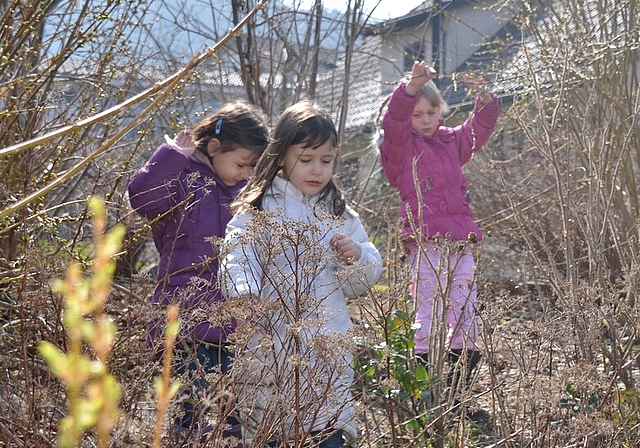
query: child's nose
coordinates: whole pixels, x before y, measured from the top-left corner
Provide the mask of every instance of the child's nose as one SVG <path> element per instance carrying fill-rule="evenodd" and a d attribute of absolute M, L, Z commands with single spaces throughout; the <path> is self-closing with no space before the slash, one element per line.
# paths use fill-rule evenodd
<path fill-rule="evenodd" d="M 241 170 L 241 174 L 244 179 L 250 178 L 254 171 L 254 167 L 245 167 Z"/>
<path fill-rule="evenodd" d="M 317 173 L 321 172 L 321 164 L 318 162 L 314 162 L 316 163 L 312 163 L 311 169 L 313 173 Z"/>

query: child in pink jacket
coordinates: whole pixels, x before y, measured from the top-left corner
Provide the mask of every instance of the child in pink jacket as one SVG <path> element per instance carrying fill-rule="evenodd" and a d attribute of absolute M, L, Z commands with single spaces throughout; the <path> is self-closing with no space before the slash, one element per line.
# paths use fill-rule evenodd
<path fill-rule="evenodd" d="M 483 80 L 463 79 L 467 88 L 478 92 L 471 118 L 454 128 L 443 125 L 441 118 L 447 107 L 440 93 L 431 80 L 436 77 L 436 72 L 424 62 L 417 62 L 413 65 L 410 81 L 398 84 L 391 97 L 382 124 L 384 135 L 380 145 L 381 160 L 390 184 L 398 189 L 402 200 L 400 213 L 404 221 L 403 231 L 408 256 L 412 266 L 412 284 L 410 290 L 417 303 L 416 323 L 420 325 L 415 336 L 415 354 L 426 363 L 429 351 L 440 341 L 436 322 L 446 322 L 449 329 L 445 339 L 451 370 L 462 359 L 466 367 L 465 375 L 468 380 L 481 357 L 477 344 L 478 328 L 474 315 L 474 305 L 476 301 L 475 265 L 472 244 L 482 239 L 482 232 L 474 220 L 467 199 L 468 185 L 461 168 L 487 141 L 494 130 L 498 115 L 499 99 L 485 88 Z M 447 251 L 445 247 L 457 249 Z"/>

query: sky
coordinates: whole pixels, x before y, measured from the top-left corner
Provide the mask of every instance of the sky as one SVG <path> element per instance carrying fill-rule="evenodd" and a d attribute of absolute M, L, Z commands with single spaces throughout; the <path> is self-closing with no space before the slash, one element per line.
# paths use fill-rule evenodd
<path fill-rule="evenodd" d="M 424 2 L 424 0 L 364 0 L 365 6 L 365 11 L 369 12 L 375 8 L 371 18 L 380 20 L 384 20 L 401 16 L 407 13 L 417 6 Z M 322 0 L 324 8 L 332 8 L 341 11 L 346 10 L 347 0 Z M 299 4 L 305 7 L 309 7 L 314 4 L 314 0 L 286 0 L 285 3 L 290 5 L 295 4 Z"/>

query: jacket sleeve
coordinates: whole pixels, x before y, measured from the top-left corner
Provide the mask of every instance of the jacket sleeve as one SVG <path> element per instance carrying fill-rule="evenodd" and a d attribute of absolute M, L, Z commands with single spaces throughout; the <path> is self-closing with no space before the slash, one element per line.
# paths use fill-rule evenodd
<path fill-rule="evenodd" d="M 498 117 L 499 101 L 496 95 L 491 93 L 492 101 L 486 105 L 479 95 L 476 97 L 472 117 L 464 122 L 460 127 L 456 128 L 454 132 L 458 132 L 464 137 L 460 140 L 459 149 L 460 158 L 462 166 L 469 161 L 475 152 L 479 151 L 489 139 L 495 128 Z"/>
<path fill-rule="evenodd" d="M 383 138 L 379 146 L 382 166 L 387 174 L 391 185 L 397 185 L 396 179 L 400 172 L 400 168 L 410 159 L 412 149 L 413 135 L 412 116 L 415 105 L 418 99 L 418 95 L 412 96 L 407 94 L 405 90 L 405 83 L 400 83 L 394 90 L 391 96 L 385 113 L 383 119 L 382 126 L 384 133 Z"/>
<path fill-rule="evenodd" d="M 251 238 L 249 238 L 247 226 L 251 219 L 251 213 L 244 213 L 233 217 L 227 226 L 223 248 L 219 274 L 221 291 L 226 298 L 248 296 L 259 296 L 262 274 L 262 269 L 258 260 L 257 249 Z"/>
<path fill-rule="evenodd" d="M 143 216 L 150 220 L 168 211 L 174 206 L 186 198 L 186 193 L 180 180 L 180 176 L 189 163 L 189 159 L 168 144 L 160 145 L 147 162 L 134 176 L 128 186 L 129 197 L 132 207 Z"/>
<path fill-rule="evenodd" d="M 352 265 L 340 265 L 337 269 L 343 270 L 342 274 L 345 274 L 346 280 L 342 287 L 343 291 L 347 297 L 354 298 L 365 294 L 378 280 L 382 272 L 382 260 L 379 252 L 374 244 L 370 242 L 367 234 L 357 214 L 348 208 L 346 214 L 350 215 L 351 224 L 351 229 L 348 236 L 352 239 L 358 248 L 360 255 L 359 260 Z"/>

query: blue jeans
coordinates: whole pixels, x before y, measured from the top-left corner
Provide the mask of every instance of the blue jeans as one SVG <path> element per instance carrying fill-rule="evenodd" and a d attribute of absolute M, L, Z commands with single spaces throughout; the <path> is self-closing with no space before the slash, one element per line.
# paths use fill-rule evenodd
<path fill-rule="evenodd" d="M 315 448 L 339 448 L 344 446 L 345 442 L 342 430 L 337 430 L 328 437 L 324 439 L 318 444 L 311 445 Z M 276 441 L 272 441 L 266 445 L 272 448 L 283 448 L 282 444 Z M 318 434 L 317 432 L 312 432 L 311 435 L 314 436 Z"/>
<path fill-rule="evenodd" d="M 199 427 L 202 423 L 203 418 L 209 409 L 206 398 L 211 392 L 211 387 L 204 376 L 219 371 L 225 374 L 229 372 L 233 359 L 232 354 L 228 352 L 224 346 L 217 345 L 200 342 L 179 342 L 174 349 L 174 370 L 177 375 L 186 375 L 188 388 L 183 396 L 182 405 L 184 414 L 174 420 L 174 424 L 184 430 L 198 430 L 208 432 L 203 428 Z M 233 414 L 226 417 L 226 422 L 233 429 L 222 432 L 225 437 L 231 436 L 241 438 L 240 424 Z"/>
<path fill-rule="evenodd" d="M 335 431 L 336 432 L 326 439 L 325 439 L 320 443 L 319 448 L 336 448 L 343 447 L 345 443 L 342 430 Z"/>

